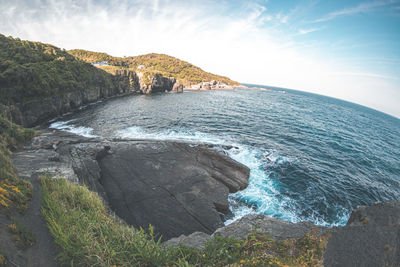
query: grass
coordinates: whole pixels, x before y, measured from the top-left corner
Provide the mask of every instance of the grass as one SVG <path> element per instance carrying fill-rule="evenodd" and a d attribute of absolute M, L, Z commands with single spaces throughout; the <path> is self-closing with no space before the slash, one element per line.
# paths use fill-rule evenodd
<path fill-rule="evenodd" d="M 187 248 L 182 246 L 178 248 L 167 248 L 154 238 L 153 229 L 150 225 L 148 233 L 142 229 L 136 229 L 123 223 L 110 214 L 97 194 L 90 191 L 84 186 L 76 185 L 64 179 L 57 179 L 46 177 L 41 177 L 43 203 L 42 212 L 52 235 L 62 251 L 59 255 L 59 259 L 63 265 L 94 266 L 248 266 L 317 266 L 322 265 L 322 256 L 325 248 L 327 237 L 321 237 L 316 232 L 312 232 L 300 239 L 293 239 L 280 242 L 274 241 L 264 234 L 253 233 L 250 237 L 244 240 L 237 240 L 229 238 L 216 237 L 207 243 L 204 249 L 200 251 L 194 248 Z"/>
<path fill-rule="evenodd" d="M 35 131 L 31 129 L 25 129 L 9 121 L 0 114 L 0 208 L 7 209 L 12 207 L 16 207 L 21 211 L 25 211 L 27 208 L 27 204 L 32 196 L 32 184 L 25 180 L 20 178 L 16 175 L 14 167 L 11 160 L 11 153 L 10 148 L 13 148 L 32 138 L 35 134 Z"/>
<path fill-rule="evenodd" d="M 68 265 L 97 266 L 129 266 L 134 263 L 143 266 L 159 266 L 172 264 L 177 255 L 175 250 L 164 248 L 159 241 L 155 240 L 150 227 L 150 235 L 146 234 L 144 230 L 137 230 L 118 221 L 109 214 L 99 197 L 85 187 L 73 184 L 63 179 L 42 178 L 43 207 L 42 211 L 51 233 L 54 237 L 56 242 L 62 249 L 60 256 L 61 263 Z"/>

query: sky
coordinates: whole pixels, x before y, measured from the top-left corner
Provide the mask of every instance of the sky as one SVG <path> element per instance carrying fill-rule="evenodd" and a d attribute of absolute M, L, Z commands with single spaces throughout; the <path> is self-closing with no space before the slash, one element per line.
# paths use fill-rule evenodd
<path fill-rule="evenodd" d="M 23 39 L 48 43 L 67 49 L 78 48 L 107 53 L 114 56 L 132 56 L 154 52 L 167 54 L 189 62 L 209 72 L 227 76 L 239 82 L 275 86 L 311 92 L 343 99 L 370 107 L 400 118 L 400 0 L 345 1 L 291 0 L 216 1 L 206 0 L 169 1 L 156 0 L 0 0 L 0 33 Z"/>

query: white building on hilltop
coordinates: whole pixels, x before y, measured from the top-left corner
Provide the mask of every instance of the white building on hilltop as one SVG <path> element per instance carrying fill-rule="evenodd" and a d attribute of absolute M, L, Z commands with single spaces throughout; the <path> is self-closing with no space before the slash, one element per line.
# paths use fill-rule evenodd
<path fill-rule="evenodd" d="M 139 69 L 146 69 L 146 66 L 144 65 L 140 65 L 136 68 Z"/>
<path fill-rule="evenodd" d="M 91 62 L 92 65 L 97 66 L 108 66 L 108 64 L 109 66 L 108 61 L 100 61 L 96 62 Z"/>

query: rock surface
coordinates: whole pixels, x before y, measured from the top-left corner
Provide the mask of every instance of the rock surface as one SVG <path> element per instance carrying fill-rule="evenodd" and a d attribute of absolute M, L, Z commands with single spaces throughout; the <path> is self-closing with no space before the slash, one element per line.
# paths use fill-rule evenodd
<path fill-rule="evenodd" d="M 136 85 L 128 80 L 132 78 L 132 74 L 127 73 L 121 74 L 113 76 L 113 79 L 122 80 L 126 80 L 126 82 L 118 85 L 118 87 L 107 85 L 99 81 L 98 87 L 90 89 L 63 93 L 49 97 L 40 99 L 36 99 L 31 101 L 8 106 L 3 105 L 0 111 L 1 112 L 13 121 L 25 127 L 31 127 L 68 112 L 74 110 L 83 105 L 97 101 L 106 98 L 120 95 L 140 92 Z"/>
<path fill-rule="evenodd" d="M 216 230 L 213 235 L 218 235 L 224 237 L 232 237 L 238 239 L 244 239 L 251 233 L 256 231 L 258 233 L 267 234 L 274 240 L 284 240 L 292 238 L 300 238 L 309 233 L 314 229 L 318 230 L 320 234 L 325 234 L 328 229 L 324 227 L 319 227 L 315 226 L 312 222 L 305 222 L 293 223 L 277 219 L 272 217 L 252 214 L 250 214 L 226 226 Z"/>
<path fill-rule="evenodd" d="M 6 105 L 0 104 L 0 113 L 4 115 L 12 121 L 25 127 L 32 127 L 44 122 L 46 122 L 50 119 L 74 110 L 83 105 L 95 102 L 107 98 L 121 95 L 134 94 L 148 94 L 162 92 L 183 92 L 183 86 L 176 79 L 163 77 L 161 74 L 156 74 L 149 85 L 145 84 L 141 73 L 137 73 L 133 71 L 121 70 L 117 70 L 112 73 L 113 84 L 106 84 L 101 80 L 98 81 L 98 86 L 95 88 L 83 90 L 68 92 L 40 99 L 36 99 L 28 102 L 20 103 L 13 105 Z"/>
<path fill-rule="evenodd" d="M 206 236 L 199 233 L 195 233 L 190 235 L 172 239 L 165 242 L 167 246 L 179 246 L 180 244 L 198 248 L 203 248 L 206 242 L 210 239 L 213 239 L 216 235 L 228 238 L 228 237 L 238 239 L 244 239 L 254 232 L 261 234 L 266 234 L 276 241 L 280 241 L 295 238 L 300 238 L 314 230 L 323 235 L 329 232 L 329 228 L 316 226 L 310 222 L 290 223 L 292 222 L 283 221 L 272 217 L 253 214 L 249 214 L 234 222 L 226 226 L 224 226 L 218 229 L 211 235 Z"/>
<path fill-rule="evenodd" d="M 168 247 L 169 246 L 173 246 L 177 247 L 181 245 L 188 247 L 192 247 L 200 250 L 205 247 L 206 243 L 213 238 L 209 235 L 202 232 L 195 232 L 187 236 L 183 235 L 182 235 L 178 237 L 170 239 L 163 243 Z"/>
<path fill-rule="evenodd" d="M 172 78 L 163 77 L 160 73 L 156 73 L 153 77 L 149 78 L 147 73 L 138 72 L 137 74 L 139 78 L 140 89 L 143 94 L 148 94 L 173 91 L 174 92 L 181 92 L 183 91 L 183 87 L 176 79 Z M 151 81 L 146 81 L 146 79 L 148 79 Z"/>
<path fill-rule="evenodd" d="M 20 152 L 15 153 L 13 160 L 19 175 L 24 176 L 49 170 L 54 170 L 53 174 L 76 181 L 76 177 L 93 191 L 97 191 L 108 203 L 115 213 L 129 224 L 146 229 L 150 223 L 154 226 L 156 232 L 160 234 L 166 239 L 199 231 L 210 234 L 223 225 L 221 215 L 229 212 L 228 194 L 245 188 L 248 183 L 249 169 L 221 153 L 202 145 L 187 144 L 172 142 L 151 141 L 141 140 L 124 141 L 118 140 L 114 141 L 84 138 L 65 133 L 54 131 L 54 133 L 45 133 L 36 138 Z"/>
<path fill-rule="evenodd" d="M 191 85 L 184 88 L 186 90 L 232 90 L 238 86 L 233 86 L 225 84 L 225 83 L 213 80 L 214 81 L 206 82 L 202 82 L 198 84 Z"/>
<path fill-rule="evenodd" d="M 394 201 L 389 202 L 377 203 L 371 206 L 362 206 L 353 211 L 349 220 L 345 227 L 337 227 L 333 229 L 331 238 L 329 239 L 324 256 L 324 266 L 400 266 L 400 202 Z"/>
<path fill-rule="evenodd" d="M 228 196 L 229 192 L 235 192 L 246 187 L 249 174 L 248 168 L 215 151 L 199 146 L 191 146 L 179 143 L 147 141 L 131 141 L 129 142 L 115 142 L 104 144 L 109 148 L 108 152 L 99 151 L 99 145 L 81 144 L 70 149 L 74 159 L 79 158 L 79 163 L 84 163 L 84 168 L 74 163 L 74 168 L 79 177 L 83 177 L 88 185 L 93 189 L 99 192 L 103 189 L 109 204 L 116 214 L 128 223 L 137 227 L 147 228 L 149 223 L 166 239 L 184 234 L 189 234 L 199 230 L 210 234 L 223 224 L 220 214 L 229 212 Z M 91 158 L 89 154 L 97 156 Z"/>

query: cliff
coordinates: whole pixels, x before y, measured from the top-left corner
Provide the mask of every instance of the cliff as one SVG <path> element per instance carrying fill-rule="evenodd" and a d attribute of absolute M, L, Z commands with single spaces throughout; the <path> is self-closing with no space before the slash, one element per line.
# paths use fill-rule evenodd
<path fill-rule="evenodd" d="M 169 77 L 178 80 L 180 84 L 187 87 L 204 82 L 216 81 L 229 86 L 234 86 L 239 85 L 239 83 L 230 79 L 227 77 L 214 74 L 207 72 L 196 66 L 187 62 L 168 55 L 153 53 L 144 55 L 127 57 L 122 58 L 118 57 L 114 57 L 107 54 L 76 49 L 76 50 L 67 51 L 72 55 L 86 62 L 102 61 L 104 60 L 108 61 L 108 65 L 117 66 L 140 72 L 153 72 L 158 73 L 165 77 Z"/>
<path fill-rule="evenodd" d="M 0 34 L 0 92 L 1 96 L 0 103 L 0 113 L 16 123 L 27 127 L 31 127 L 44 122 L 59 115 L 72 111 L 83 105 L 101 100 L 110 97 L 127 94 L 148 94 L 157 92 L 182 91 L 182 87 L 177 82 L 175 78 L 167 78 L 159 74 L 154 75 L 149 79 L 143 79 L 143 75 L 139 75 L 134 71 L 124 68 L 114 66 L 105 70 L 93 66 L 74 57 L 65 51 L 54 46 L 37 42 L 23 41 L 9 37 Z"/>

